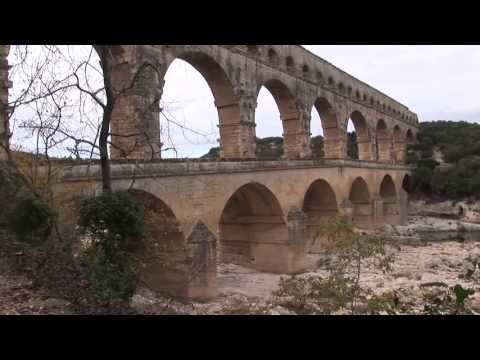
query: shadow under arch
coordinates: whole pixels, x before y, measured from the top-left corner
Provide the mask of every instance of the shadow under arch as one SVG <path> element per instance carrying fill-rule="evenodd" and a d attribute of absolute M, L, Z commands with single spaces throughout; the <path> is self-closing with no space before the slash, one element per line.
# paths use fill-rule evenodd
<path fill-rule="evenodd" d="M 308 143 L 304 143 L 299 139 L 298 134 L 302 132 L 302 127 L 299 110 L 298 110 L 295 97 L 286 84 L 279 80 L 274 78 L 267 80 L 258 86 L 257 91 L 257 100 L 261 89 L 263 87 L 267 89 L 274 99 L 280 114 L 280 119 L 282 123 L 283 133 L 283 147 L 284 157 L 288 159 L 294 159 L 302 157 L 303 153 L 308 146 Z"/>
<path fill-rule="evenodd" d="M 352 211 L 353 223 L 356 227 L 360 228 L 364 228 L 368 229 L 373 228 L 373 213 L 371 195 L 366 182 L 362 177 L 357 177 L 353 182 L 350 189 L 349 195 L 349 199 L 352 204 Z"/>
<path fill-rule="evenodd" d="M 151 290 L 161 293 L 166 293 L 175 296 L 184 297 L 188 297 L 188 284 L 189 274 L 184 265 L 185 261 L 188 259 L 189 253 L 185 236 L 176 217 L 170 207 L 164 202 L 151 193 L 142 190 L 132 189 L 127 192 L 139 203 L 143 206 L 145 219 L 145 236 L 144 245 L 142 250 L 138 257 L 141 261 L 140 279 Z"/>
<path fill-rule="evenodd" d="M 384 222 L 389 224 L 396 225 L 400 224 L 400 208 L 398 194 L 395 184 L 391 176 L 387 174 L 384 177 L 380 185 L 379 194 L 383 202 L 383 216 Z"/>
<path fill-rule="evenodd" d="M 407 145 L 412 144 L 413 144 L 415 140 L 414 137 L 413 133 L 411 129 L 408 129 L 406 132 L 405 136 L 405 140 L 407 144 Z"/>
<path fill-rule="evenodd" d="M 342 141 L 344 134 L 339 124 L 337 114 L 334 108 L 327 99 L 323 97 L 318 97 L 315 101 L 313 106 L 320 116 L 324 140 L 324 158 L 329 159 L 343 159 L 346 154 L 346 143 Z"/>
<path fill-rule="evenodd" d="M 320 234 L 323 225 L 338 214 L 338 205 L 336 197 L 332 187 L 326 180 L 320 179 L 316 179 L 309 187 L 305 195 L 302 209 L 308 217 L 308 234 L 310 234 L 311 240 L 309 251 L 313 253 L 317 253 L 322 251 L 322 245 L 324 241 Z"/>
<path fill-rule="evenodd" d="M 372 147 L 371 141 L 370 132 L 368 128 L 368 124 L 365 118 L 360 111 L 356 110 L 351 113 L 349 117 L 351 119 L 354 126 L 356 135 L 358 150 L 358 160 L 373 160 Z M 345 128 L 347 127 L 345 124 Z M 347 136 L 347 134 L 344 135 Z"/>
<path fill-rule="evenodd" d="M 261 271 L 278 272 L 285 272 L 285 261 L 288 261 L 288 231 L 281 206 L 274 194 L 265 186 L 259 183 L 251 182 L 239 187 L 228 200 L 222 212 L 219 225 L 219 256 L 221 261 L 225 263 L 232 263 L 254 268 Z"/>
<path fill-rule="evenodd" d="M 412 191 L 411 186 L 411 176 L 408 174 L 406 174 L 403 178 L 402 180 L 401 187 L 407 194 L 411 192 Z"/>

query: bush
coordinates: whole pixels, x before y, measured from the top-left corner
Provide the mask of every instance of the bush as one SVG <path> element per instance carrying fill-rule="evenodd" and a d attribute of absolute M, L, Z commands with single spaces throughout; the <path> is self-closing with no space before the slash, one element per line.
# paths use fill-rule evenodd
<path fill-rule="evenodd" d="M 137 281 L 137 276 L 133 259 L 132 253 L 141 247 L 144 230 L 144 209 L 127 193 L 121 192 L 103 193 L 95 198 L 82 201 L 79 208 L 79 223 L 85 234 L 89 236 L 90 244 L 82 253 L 80 258 L 82 263 L 87 269 L 87 273 L 101 295 L 108 298 L 127 298 L 133 294 Z"/>
<path fill-rule="evenodd" d="M 469 297 L 475 293 L 475 290 L 469 288 L 465 289 L 459 284 L 448 288 L 429 291 L 423 294 L 424 306 L 424 313 L 430 315 L 448 314 L 450 315 L 473 314 L 466 301 Z"/>
<path fill-rule="evenodd" d="M 8 161 L 0 162 L 0 198 L 3 202 L 0 208 L 0 224 L 5 226 L 18 240 L 32 243 L 43 242 L 49 237 L 53 224 L 55 214 L 51 207 L 39 198 L 23 185 L 22 176 L 14 165 Z"/>
<path fill-rule="evenodd" d="M 386 253 L 384 238 L 373 235 L 360 235 L 342 216 L 329 221 L 319 231 L 317 235 L 325 239 L 325 254 L 330 260 L 325 264 L 329 275 L 324 278 L 313 276 L 295 276 L 280 279 L 279 290 L 274 293 L 275 305 L 281 306 L 297 314 L 329 314 L 339 311 L 348 312 L 353 314 L 367 313 L 369 300 L 373 296 L 369 290 L 360 286 L 360 281 L 363 270 L 363 265 L 365 261 L 371 262 L 373 266 L 385 272 L 391 271 L 391 265 L 393 261 L 393 256 Z"/>
<path fill-rule="evenodd" d="M 127 192 L 115 192 L 113 193 L 104 193 L 94 198 L 85 200 L 80 203 L 79 210 L 79 224 L 85 233 L 90 237 L 92 242 L 102 249 L 108 257 L 114 256 L 120 251 L 134 250 L 139 244 L 138 240 L 142 237 L 144 229 L 144 210 Z"/>
<path fill-rule="evenodd" d="M 23 195 L 17 201 L 10 210 L 7 216 L 7 227 L 12 233 L 16 235 L 19 240 L 31 242 L 42 242 L 49 238 L 53 224 L 52 222 L 54 214 L 51 208 L 38 199 L 30 195 Z"/>
<path fill-rule="evenodd" d="M 119 253 L 115 259 L 107 256 L 104 253 L 93 247 L 90 247 L 83 251 L 80 258 L 81 263 L 86 267 L 88 277 L 95 287 L 100 296 L 107 299 L 116 298 L 127 299 L 132 295 L 137 285 L 138 279 L 130 258 L 124 253 Z"/>

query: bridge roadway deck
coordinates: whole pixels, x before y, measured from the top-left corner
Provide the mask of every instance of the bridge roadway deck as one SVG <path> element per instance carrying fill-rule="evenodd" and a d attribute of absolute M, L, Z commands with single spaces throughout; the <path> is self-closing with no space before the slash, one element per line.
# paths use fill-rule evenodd
<path fill-rule="evenodd" d="M 111 166 L 111 171 L 112 179 L 139 178 L 181 176 L 191 176 L 209 174 L 222 174 L 288 170 L 296 170 L 318 168 L 349 168 L 404 171 L 409 172 L 414 168 L 409 165 L 377 162 L 373 161 L 345 160 L 332 160 L 319 159 L 315 160 L 267 160 L 261 161 L 257 160 L 247 161 L 191 161 L 163 160 L 150 162 L 118 161 L 112 161 Z M 74 165 L 66 168 L 63 172 L 63 181 L 67 182 L 72 181 L 99 180 L 101 177 L 101 170 L 100 166 L 97 162 L 92 164 L 78 165 Z"/>

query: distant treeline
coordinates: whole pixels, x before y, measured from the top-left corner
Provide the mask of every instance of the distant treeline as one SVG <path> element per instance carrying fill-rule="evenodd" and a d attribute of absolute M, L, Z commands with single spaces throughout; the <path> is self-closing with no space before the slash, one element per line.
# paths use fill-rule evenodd
<path fill-rule="evenodd" d="M 283 146 L 283 137 L 267 137 L 265 138 L 256 138 L 256 157 L 260 160 L 276 160 L 281 159 L 284 153 Z M 310 145 L 312 150 L 312 157 L 316 159 L 324 157 L 324 139 L 322 135 L 311 137 L 311 141 Z M 353 159 L 358 159 L 358 150 L 356 136 L 355 132 L 348 133 L 347 152 L 348 156 Z M 215 160 L 220 158 L 219 147 L 214 147 L 206 154 L 201 158 Z"/>

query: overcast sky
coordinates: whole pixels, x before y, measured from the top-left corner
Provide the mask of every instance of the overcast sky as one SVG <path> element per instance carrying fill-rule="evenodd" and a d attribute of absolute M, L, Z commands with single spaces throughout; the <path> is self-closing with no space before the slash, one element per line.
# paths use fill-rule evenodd
<path fill-rule="evenodd" d="M 361 80 L 399 101 L 418 114 L 420 121 L 441 120 L 464 120 L 474 122 L 480 121 L 480 104 L 478 100 L 477 87 L 480 80 L 480 46 L 361 46 L 304 45 L 307 49 Z M 168 117 L 194 130 L 194 132 L 182 130 L 161 118 L 160 121 L 164 135 L 162 139 L 165 149 L 174 145 L 178 150 L 177 157 L 195 157 L 203 155 L 213 146 L 218 146 L 218 118 L 212 94 L 201 74 L 183 60 L 174 60 L 166 75 L 162 101 Z M 261 89 L 256 112 L 257 137 L 282 136 L 282 127 L 275 101 L 266 89 Z M 312 135 L 321 134 L 320 118 L 314 109 L 312 113 Z M 175 156 L 174 152 L 166 152 L 163 156 Z M 89 48 L 82 50 L 80 45 L 79 49 L 87 53 Z M 170 124 L 169 132 L 166 127 Z M 165 134 L 170 134 L 170 139 Z"/>
<path fill-rule="evenodd" d="M 480 105 L 477 87 L 480 82 L 480 46 L 373 46 L 357 45 L 353 46 L 313 45 L 304 45 L 307 49 L 361 80 L 399 101 L 418 114 L 420 121 L 441 120 L 453 120 L 480 121 Z M 185 156 L 195 156 L 203 153 L 215 144 L 218 134 L 216 126 L 218 122 L 217 114 L 213 104 L 213 98 L 207 85 L 201 75 L 185 62 L 176 59 L 167 73 L 164 91 L 164 101 L 168 104 L 174 101 L 178 102 L 175 106 L 169 105 L 174 118 L 208 134 L 207 138 L 189 135 L 189 141 L 183 139 L 175 132 L 174 137 L 177 146 Z M 260 93 L 256 115 L 257 137 L 281 136 L 282 129 L 277 108 L 273 99 L 267 90 L 263 89 Z M 314 135 L 322 133 L 318 114 L 313 112 L 312 131 Z"/>

